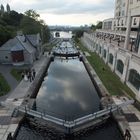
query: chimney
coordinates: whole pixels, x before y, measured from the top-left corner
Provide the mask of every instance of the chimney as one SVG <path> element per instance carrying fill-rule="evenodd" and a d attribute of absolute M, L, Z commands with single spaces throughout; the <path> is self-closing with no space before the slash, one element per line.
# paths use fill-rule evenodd
<path fill-rule="evenodd" d="M 17 31 L 17 35 L 20 39 L 22 42 L 26 42 L 26 38 L 22 31 Z"/>
<path fill-rule="evenodd" d="M 22 36 L 23 34 L 23 32 L 21 31 L 17 31 L 17 36 Z"/>

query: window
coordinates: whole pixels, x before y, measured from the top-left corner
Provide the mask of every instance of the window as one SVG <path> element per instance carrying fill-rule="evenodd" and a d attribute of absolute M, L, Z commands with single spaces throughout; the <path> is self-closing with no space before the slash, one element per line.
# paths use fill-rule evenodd
<path fill-rule="evenodd" d="M 136 25 L 137 24 L 136 19 L 135 17 L 134 20 L 133 25 Z"/>
<path fill-rule="evenodd" d="M 96 44 L 96 50 L 98 50 L 98 44 Z"/>
<path fill-rule="evenodd" d="M 103 57 L 106 58 L 106 50 L 104 48 L 104 53 Z"/>
<path fill-rule="evenodd" d="M 100 45 L 99 52 L 101 55 L 101 47 Z"/>
<path fill-rule="evenodd" d="M 113 64 L 113 55 L 111 54 L 109 54 L 109 63 L 112 64 Z"/>
<path fill-rule="evenodd" d="M 121 22 L 122 27 L 124 24 L 123 23 L 123 19 Z"/>
<path fill-rule="evenodd" d="M 124 16 L 124 12 L 125 14 L 124 9 L 122 12 L 122 16 Z"/>
<path fill-rule="evenodd" d="M 136 70 L 132 69 L 131 69 L 129 75 L 129 79 L 128 80 L 138 91 L 140 88 L 140 76 L 138 72 Z"/>
<path fill-rule="evenodd" d="M 122 61 L 121 60 L 117 60 L 117 69 L 122 75 L 123 73 L 124 65 Z"/>

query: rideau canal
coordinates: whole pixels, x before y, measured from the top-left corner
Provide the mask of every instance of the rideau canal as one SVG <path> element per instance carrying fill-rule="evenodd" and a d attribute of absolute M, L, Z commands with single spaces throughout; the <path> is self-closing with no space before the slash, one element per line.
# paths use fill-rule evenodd
<path fill-rule="evenodd" d="M 70 121 L 98 111 L 100 110 L 100 99 L 95 87 L 92 82 L 90 78 L 82 61 L 80 61 L 78 57 L 65 58 L 63 57 L 55 57 L 51 63 L 42 82 L 41 86 L 38 92 L 36 99 L 36 110 L 39 111 L 44 112 L 52 116 L 62 119 Z M 43 127 L 40 127 L 41 124 L 35 126 L 29 119 L 23 121 L 16 136 L 16 140 L 52 140 L 56 139 L 62 140 L 60 139 L 87 140 L 123 140 L 122 136 L 119 130 L 115 121 L 111 118 L 104 123 L 88 130 L 87 131 L 83 131 L 78 134 L 71 137 L 68 136 L 66 137 L 48 126 L 51 125 L 46 123 Z M 68 50 L 73 51 L 71 42 L 67 41 L 62 41 L 58 50 Z"/>

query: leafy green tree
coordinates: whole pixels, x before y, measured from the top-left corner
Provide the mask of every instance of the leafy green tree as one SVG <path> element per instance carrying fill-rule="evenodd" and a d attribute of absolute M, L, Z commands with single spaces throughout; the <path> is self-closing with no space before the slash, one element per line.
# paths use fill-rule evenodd
<path fill-rule="evenodd" d="M 96 26 L 96 29 L 101 29 L 102 27 L 102 22 L 100 21 L 99 20 Z"/>
<path fill-rule="evenodd" d="M 26 34 L 34 34 L 42 32 L 41 31 L 41 27 L 40 23 L 31 18 L 27 16 L 24 16 L 21 21 L 20 26 L 21 30 L 23 30 L 23 33 Z"/>
<path fill-rule="evenodd" d="M 50 32 L 48 27 L 43 20 L 39 20 L 40 15 L 34 10 L 33 11 L 32 9 L 25 12 L 25 15 L 19 13 L 15 11 L 11 11 L 10 13 L 5 12 L 4 14 L 3 12 L 3 16 L 0 16 L 0 46 L 10 39 L 10 38 L 14 38 L 12 37 L 16 36 L 16 32 L 19 30 L 22 30 L 24 34 L 35 34 L 40 33 L 43 39 L 43 42 L 47 42 L 49 40 L 50 36 Z"/>
<path fill-rule="evenodd" d="M 27 11 L 26 10 L 25 15 L 36 20 L 37 22 L 38 20 L 38 19 L 40 16 L 35 10 L 31 9 Z"/>
<path fill-rule="evenodd" d="M 91 30 L 95 30 L 96 27 L 93 23 L 90 27 Z"/>
<path fill-rule="evenodd" d="M 11 34 L 10 33 L 4 26 L 0 25 L 0 45 L 1 45 L 11 38 Z"/>
<path fill-rule="evenodd" d="M 48 26 L 46 25 L 47 26 L 42 26 L 41 35 L 42 35 L 42 39 L 43 43 L 45 43 L 49 41 L 50 39 L 50 30 Z"/>

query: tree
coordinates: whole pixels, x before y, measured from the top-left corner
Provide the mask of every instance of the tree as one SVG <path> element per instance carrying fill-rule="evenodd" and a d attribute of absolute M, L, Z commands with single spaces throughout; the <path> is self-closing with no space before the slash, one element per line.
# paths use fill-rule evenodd
<path fill-rule="evenodd" d="M 41 23 L 39 24 L 46 26 L 46 25 L 45 21 L 41 19 L 39 22 Z"/>
<path fill-rule="evenodd" d="M 41 27 L 40 23 L 33 19 L 27 16 L 24 16 L 21 21 L 20 26 L 20 27 L 24 34 L 34 34 L 42 32 L 41 31 Z"/>
<path fill-rule="evenodd" d="M 96 29 L 101 29 L 102 27 L 102 22 L 100 21 L 99 20 L 96 26 Z"/>
<path fill-rule="evenodd" d="M 4 44 L 5 42 L 11 38 L 11 34 L 10 33 L 5 27 L 0 25 L 0 45 Z"/>
<path fill-rule="evenodd" d="M 91 31 L 92 30 L 94 30 L 96 26 L 93 24 L 90 26 Z"/>
<path fill-rule="evenodd" d="M 48 26 L 46 25 L 44 26 L 42 26 L 41 34 L 43 43 L 45 43 L 49 41 L 50 39 L 50 30 Z"/>
<path fill-rule="evenodd" d="M 32 9 L 31 9 L 27 11 L 26 10 L 25 15 L 36 20 L 37 21 L 39 20 L 37 19 L 41 16 L 37 13 L 36 12 L 36 11 Z"/>
<path fill-rule="evenodd" d="M 12 37 L 16 36 L 16 32 L 19 30 L 22 30 L 24 34 L 35 34 L 40 33 L 43 38 L 43 42 L 45 42 L 49 40 L 50 36 L 50 32 L 48 27 L 43 20 L 39 20 L 40 15 L 35 11 L 31 9 L 25 12 L 25 15 L 21 14 L 15 11 L 11 11 L 10 13 L 4 12 L 2 17 L 1 15 L 0 18 L 0 46 L 10 39 L 10 38 L 14 38 Z"/>

